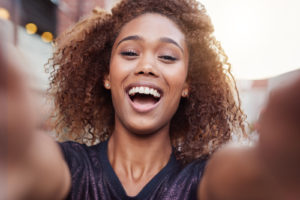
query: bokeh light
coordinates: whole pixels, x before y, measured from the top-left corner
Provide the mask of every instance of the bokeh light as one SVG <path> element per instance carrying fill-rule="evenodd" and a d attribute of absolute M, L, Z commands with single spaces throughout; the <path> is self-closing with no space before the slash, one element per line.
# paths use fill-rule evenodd
<path fill-rule="evenodd" d="M 0 7 L 0 19 L 3 19 L 8 20 L 10 18 L 10 14 L 8 10 L 4 8 Z"/>
<path fill-rule="evenodd" d="M 37 31 L 38 30 L 37 26 L 33 23 L 28 23 L 28 25 L 27 23 L 25 27 L 28 34 L 35 34 Z"/>
<path fill-rule="evenodd" d="M 42 40 L 47 43 L 52 42 L 53 38 L 53 34 L 49 32 L 44 32 L 41 36 Z"/>

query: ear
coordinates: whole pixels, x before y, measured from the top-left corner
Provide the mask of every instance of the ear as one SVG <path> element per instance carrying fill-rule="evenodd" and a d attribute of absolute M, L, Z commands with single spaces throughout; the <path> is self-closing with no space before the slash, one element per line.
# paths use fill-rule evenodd
<path fill-rule="evenodd" d="M 108 75 L 105 75 L 104 78 L 103 82 L 104 86 L 107 90 L 110 90 L 111 86 L 109 73 Z"/>
<path fill-rule="evenodd" d="M 187 98 L 189 94 L 189 86 L 187 82 L 186 83 L 185 81 L 184 86 L 182 90 L 182 95 L 180 95 L 184 98 Z"/>

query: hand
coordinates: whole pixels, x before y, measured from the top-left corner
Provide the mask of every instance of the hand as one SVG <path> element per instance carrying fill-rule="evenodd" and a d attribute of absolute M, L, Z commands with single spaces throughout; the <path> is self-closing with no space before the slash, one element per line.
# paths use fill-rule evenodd
<path fill-rule="evenodd" d="M 261 114 L 258 124 L 258 131 L 260 134 L 260 138 L 258 146 L 259 154 L 263 162 L 268 170 L 277 181 L 284 187 L 292 189 L 300 186 L 300 109 L 300 77 L 292 83 L 271 92 L 269 99 L 264 110 Z"/>
<path fill-rule="evenodd" d="M 2 42 L 0 44 L 0 108 L 1 112 L 0 117 L 0 160 L 7 162 L 8 160 L 12 160 L 17 157 L 21 157 L 24 150 L 37 126 L 37 115 L 35 107 L 36 101 L 33 94 L 28 85 L 28 81 L 20 69 L 27 67 L 21 62 L 24 62 L 18 51 L 11 44 L 3 42 L 5 39 L 0 38 Z"/>
<path fill-rule="evenodd" d="M 41 123 L 41 109 L 37 93 L 30 88 L 28 78 L 22 70 L 29 66 L 24 65 L 24 59 L 16 48 L 10 44 L 4 42 L 8 40 L 4 38 L 0 28 L 0 125 L 0 177 L 2 174 L 6 176 L 0 179 L 0 186 L 5 185 L 3 192 L 0 187 L 0 199 L 14 200 L 19 199 L 61 199 L 66 196 L 71 184 L 71 177 L 58 145 L 52 138 L 43 132 L 39 131 Z"/>
<path fill-rule="evenodd" d="M 254 200 L 263 200 L 267 199 L 278 200 L 292 200 L 300 199 L 300 155 L 300 76 L 295 82 L 287 86 L 278 89 L 272 92 L 258 122 L 258 130 L 260 134 L 260 139 L 258 145 L 251 147 L 236 147 L 228 146 L 215 153 L 207 164 L 204 175 L 198 189 L 199 195 L 199 199 L 204 200 L 218 199 L 227 200 Z"/>

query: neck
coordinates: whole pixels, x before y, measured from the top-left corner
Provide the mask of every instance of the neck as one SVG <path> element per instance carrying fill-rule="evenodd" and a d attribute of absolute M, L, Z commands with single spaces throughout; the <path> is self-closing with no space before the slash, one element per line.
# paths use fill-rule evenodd
<path fill-rule="evenodd" d="M 111 164 L 114 170 L 125 188 L 131 184 L 137 184 L 143 186 L 165 166 L 169 161 L 172 150 L 169 134 L 169 125 L 163 128 L 155 133 L 147 135 L 140 135 L 134 134 L 124 129 L 116 124 L 115 129 L 112 135 L 109 140 L 108 145 L 108 157 Z"/>
<path fill-rule="evenodd" d="M 142 136 L 130 133 L 126 131 L 115 130 L 112 135 L 109 141 L 108 146 L 108 156 L 111 163 L 116 165 L 121 164 L 123 169 L 129 168 L 144 168 L 147 172 L 147 169 L 153 169 L 156 165 L 159 169 L 167 163 L 170 157 L 172 150 L 169 134 L 169 127 L 166 127 L 158 132 L 147 136 Z"/>

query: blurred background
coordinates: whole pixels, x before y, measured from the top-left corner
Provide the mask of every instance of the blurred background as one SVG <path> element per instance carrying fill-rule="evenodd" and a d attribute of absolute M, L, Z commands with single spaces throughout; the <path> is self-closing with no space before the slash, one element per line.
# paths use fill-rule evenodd
<path fill-rule="evenodd" d="M 300 0 L 202 0 L 209 13 L 215 26 L 215 35 L 222 44 L 229 57 L 229 61 L 232 65 L 232 71 L 237 81 L 237 84 L 240 92 L 243 108 L 248 117 L 248 121 L 252 127 L 257 119 L 260 111 L 263 107 L 269 92 L 274 88 L 281 85 L 297 76 L 300 76 L 300 61 L 299 57 L 300 47 Z M 0 0 L 0 19 L 5 23 L 0 23 L 1 34 L 5 33 L 11 41 L 15 45 L 20 49 L 27 59 L 29 64 L 26 70 L 35 81 L 34 88 L 37 92 L 43 95 L 48 87 L 48 74 L 45 73 L 44 66 L 51 56 L 52 50 L 52 42 L 54 38 L 87 14 L 91 12 L 94 7 L 98 7 L 109 11 L 118 0 Z"/>

